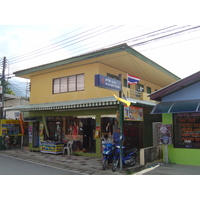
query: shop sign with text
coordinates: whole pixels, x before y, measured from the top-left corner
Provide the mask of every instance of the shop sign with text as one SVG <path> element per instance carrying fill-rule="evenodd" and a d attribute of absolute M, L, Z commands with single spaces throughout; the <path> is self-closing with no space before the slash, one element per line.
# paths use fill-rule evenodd
<path fill-rule="evenodd" d="M 105 76 L 98 74 L 96 74 L 95 77 L 95 86 L 98 87 L 111 90 L 117 91 L 121 91 L 121 81 Z"/>

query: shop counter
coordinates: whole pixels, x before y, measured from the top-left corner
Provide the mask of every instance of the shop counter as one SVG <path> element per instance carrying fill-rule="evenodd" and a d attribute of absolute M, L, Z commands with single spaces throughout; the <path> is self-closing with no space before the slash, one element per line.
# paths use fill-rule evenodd
<path fill-rule="evenodd" d="M 63 153 L 64 143 L 60 142 L 41 142 L 40 151 L 43 153 L 47 153 L 58 154 Z"/>

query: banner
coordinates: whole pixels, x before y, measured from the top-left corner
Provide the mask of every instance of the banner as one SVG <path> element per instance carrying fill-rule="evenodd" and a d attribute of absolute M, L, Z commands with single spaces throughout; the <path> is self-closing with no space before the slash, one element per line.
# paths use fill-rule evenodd
<path fill-rule="evenodd" d="M 167 124 L 165 125 L 158 125 L 158 136 L 159 144 L 168 144 L 166 145 L 172 144 L 171 131 L 171 124 Z"/>
<path fill-rule="evenodd" d="M 129 121 L 143 121 L 143 108 L 133 106 L 127 107 L 129 106 L 124 106 L 124 120 Z"/>

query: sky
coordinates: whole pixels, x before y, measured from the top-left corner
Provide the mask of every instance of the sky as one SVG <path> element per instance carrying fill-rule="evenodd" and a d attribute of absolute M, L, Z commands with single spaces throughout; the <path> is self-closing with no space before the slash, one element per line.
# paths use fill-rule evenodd
<path fill-rule="evenodd" d="M 13 72 L 24 69 L 64 59 L 106 47 L 120 43 L 124 41 L 129 45 L 132 45 L 140 42 L 159 37 L 164 35 L 174 33 L 171 31 L 179 31 L 196 25 L 158 25 L 98 25 L 89 25 L 83 24 L 81 25 L 72 24 L 68 25 L 0 25 L 0 60 L 5 56 L 8 62 L 6 74 L 12 75 Z M 131 47 L 168 70 L 181 78 L 191 75 L 199 70 L 200 60 L 198 55 L 200 51 L 200 29 L 195 30 L 172 37 L 162 39 L 136 46 Z M 138 39 L 136 37 L 152 32 L 159 35 L 152 36 L 152 34 Z M 162 34 L 157 30 L 162 30 L 164 34 Z"/>

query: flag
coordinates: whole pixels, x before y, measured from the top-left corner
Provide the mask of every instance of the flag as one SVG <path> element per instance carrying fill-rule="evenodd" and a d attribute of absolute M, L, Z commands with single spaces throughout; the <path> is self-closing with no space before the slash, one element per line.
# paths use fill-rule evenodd
<path fill-rule="evenodd" d="M 127 80 L 129 85 L 136 84 L 140 81 L 140 77 L 139 79 L 138 77 L 127 74 Z"/>
<path fill-rule="evenodd" d="M 115 98 L 119 101 L 124 103 L 129 107 L 131 103 L 131 102 L 128 101 L 116 96 L 116 95 L 112 93 Z"/>

